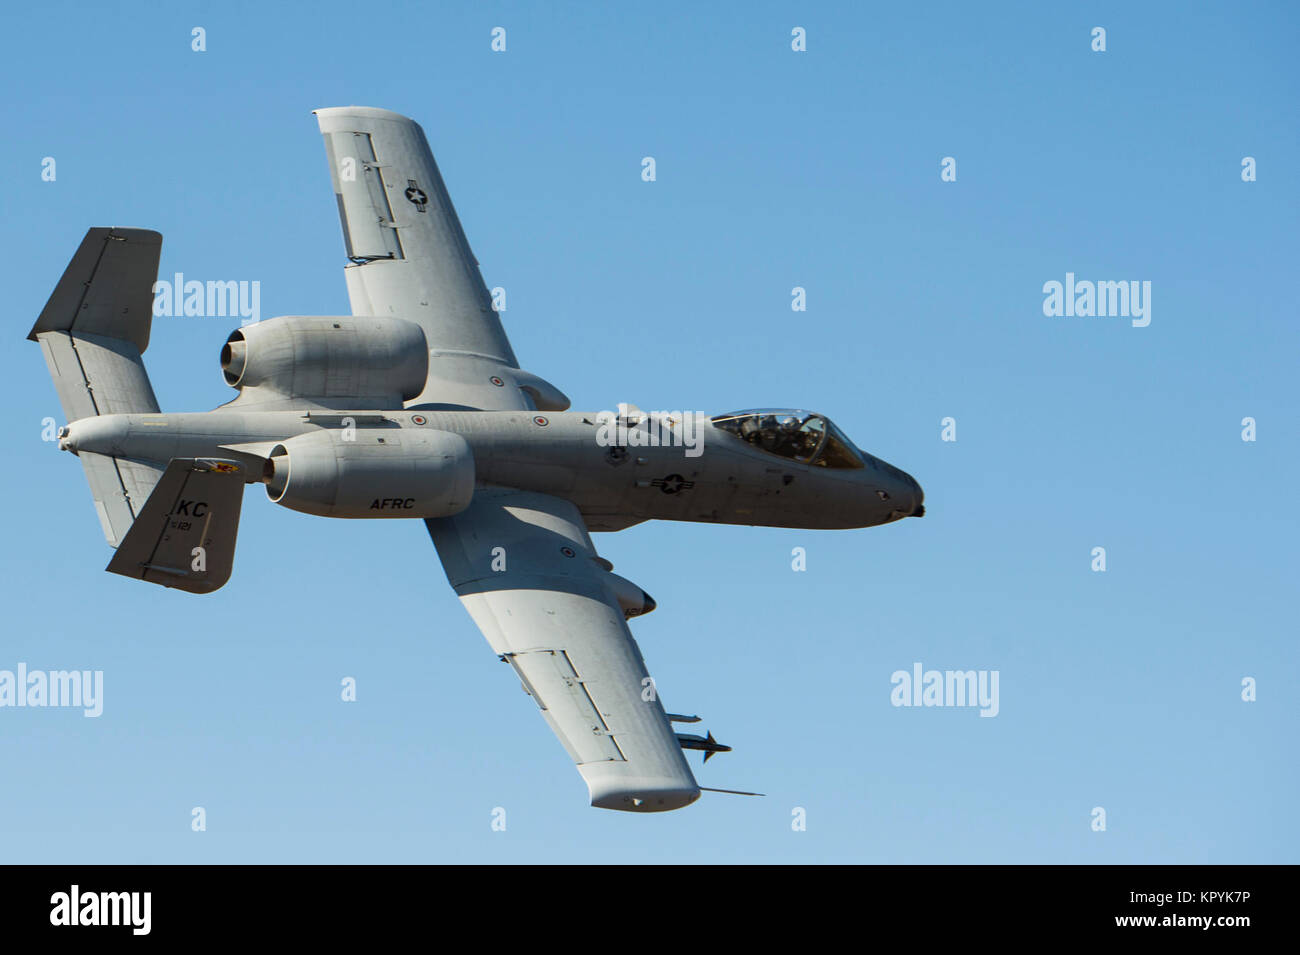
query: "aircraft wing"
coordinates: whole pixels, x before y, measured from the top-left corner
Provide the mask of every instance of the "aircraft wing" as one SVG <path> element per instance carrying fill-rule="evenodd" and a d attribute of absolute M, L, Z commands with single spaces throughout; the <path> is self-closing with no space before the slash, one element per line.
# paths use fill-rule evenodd
<path fill-rule="evenodd" d="M 510 665 L 587 782 L 593 807 L 649 812 L 679 808 L 695 801 L 700 792 L 618 603 L 606 580 L 610 575 L 598 557 L 575 505 L 547 495 L 489 487 L 478 489 L 471 507 L 457 516 L 426 521 L 451 585 L 495 652 Z"/>
<path fill-rule="evenodd" d="M 520 369 L 421 127 L 408 118 L 387 110 L 364 107 L 343 107 L 315 110 L 324 140 L 348 258 L 345 274 L 353 315 L 392 316 L 415 322 L 423 328 L 431 355 L 425 391 L 407 407 L 495 410 L 566 410 L 569 400 L 549 383 Z"/>

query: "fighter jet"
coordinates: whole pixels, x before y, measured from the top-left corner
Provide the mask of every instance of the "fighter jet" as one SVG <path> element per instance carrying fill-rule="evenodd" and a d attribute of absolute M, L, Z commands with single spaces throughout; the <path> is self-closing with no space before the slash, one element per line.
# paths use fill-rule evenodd
<path fill-rule="evenodd" d="M 580 772 L 594 807 L 642 812 L 673 810 L 695 802 L 701 791 L 682 748 L 727 751 L 711 739 L 675 734 L 627 621 L 656 608 L 649 595 L 598 555 L 590 534 L 660 520 L 807 528 L 864 528 L 924 514 L 922 489 L 911 476 L 855 446 L 826 416 L 801 409 L 756 409 L 717 415 L 676 411 L 648 414 L 628 403 L 603 412 L 575 411 L 558 387 L 519 367 L 420 125 L 401 115 L 376 108 L 348 107 L 316 110 L 342 225 L 351 316 L 280 316 L 233 330 L 219 355 L 222 374 L 238 396 L 210 412 L 162 413 L 141 358 L 149 343 L 162 236 L 139 228 L 90 228 L 30 333 L 42 350 L 68 422 L 58 445 L 79 457 L 113 558 L 110 572 L 198 594 L 216 591 L 230 576 L 245 484 L 262 484 L 271 502 L 323 518 L 423 520 L 451 585 L 497 655 L 509 664 Z"/>

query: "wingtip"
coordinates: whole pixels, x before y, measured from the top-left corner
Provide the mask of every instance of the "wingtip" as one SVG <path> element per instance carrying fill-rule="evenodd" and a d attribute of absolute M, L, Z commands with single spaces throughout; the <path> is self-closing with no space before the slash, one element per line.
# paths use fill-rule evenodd
<path fill-rule="evenodd" d="M 701 789 L 694 785 L 675 785 L 658 780 L 644 779 L 645 785 L 635 785 L 640 780 L 596 777 L 586 778 L 592 807 L 642 813 L 669 811 L 686 807 L 700 798 Z"/>
<path fill-rule="evenodd" d="M 382 108 L 362 106 L 339 106 L 312 109 L 312 113 L 317 119 L 323 131 L 336 131 L 342 129 L 351 122 L 362 120 L 371 122 L 386 121 L 419 126 L 412 118 L 398 112 Z M 342 124 L 336 126 L 336 122 Z M 326 130 L 327 125 L 330 129 Z"/>

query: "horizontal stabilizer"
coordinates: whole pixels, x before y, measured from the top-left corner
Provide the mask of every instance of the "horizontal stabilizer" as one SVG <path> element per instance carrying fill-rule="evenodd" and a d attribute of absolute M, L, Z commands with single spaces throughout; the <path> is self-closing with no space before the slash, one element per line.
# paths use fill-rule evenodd
<path fill-rule="evenodd" d="M 124 539 L 132 525 L 139 510 L 143 507 L 162 472 L 159 468 L 147 463 L 88 452 L 80 452 L 78 456 L 90 487 L 95 508 L 108 543 L 115 548 Z"/>
<path fill-rule="evenodd" d="M 66 420 L 70 422 L 102 414 L 131 413 L 159 413 L 159 406 L 139 353 L 134 344 L 125 340 L 56 331 L 39 333 L 38 338 Z"/>
<path fill-rule="evenodd" d="M 68 423 L 97 415 L 159 412 L 158 403 L 140 357 L 149 344 L 154 286 L 160 257 L 161 237 L 157 232 L 139 229 L 93 228 L 89 229 L 27 337 L 39 343 Z M 128 531 L 162 471 L 152 463 L 83 452 L 80 456 L 108 544 L 116 547 Z"/>
<path fill-rule="evenodd" d="M 231 573 L 245 479 L 244 466 L 235 461 L 219 459 L 172 459 L 107 568 L 110 572 L 196 593 L 208 593 L 223 587 Z"/>

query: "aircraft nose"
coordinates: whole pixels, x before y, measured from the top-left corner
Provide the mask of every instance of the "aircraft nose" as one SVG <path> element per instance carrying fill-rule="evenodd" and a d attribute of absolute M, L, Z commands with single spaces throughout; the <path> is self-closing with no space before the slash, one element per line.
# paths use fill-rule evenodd
<path fill-rule="evenodd" d="M 924 494 L 923 490 L 917 481 L 910 475 L 905 475 L 908 490 L 912 498 L 913 504 L 912 510 L 910 516 L 921 517 L 925 516 L 924 498 Z"/>
<path fill-rule="evenodd" d="M 921 517 L 925 515 L 924 493 L 919 483 L 908 473 L 881 459 L 858 450 L 869 466 L 862 473 L 867 484 L 881 500 L 888 502 L 889 520 L 895 520 L 909 516 Z"/>

